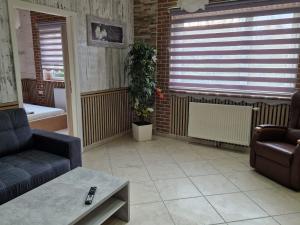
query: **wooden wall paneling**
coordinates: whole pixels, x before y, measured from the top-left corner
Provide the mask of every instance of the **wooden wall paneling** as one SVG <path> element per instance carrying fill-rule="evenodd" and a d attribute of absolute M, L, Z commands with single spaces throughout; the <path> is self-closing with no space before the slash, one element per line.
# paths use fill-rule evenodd
<path fill-rule="evenodd" d="M 76 0 L 25 0 L 27 2 L 70 11 L 76 12 L 78 16 L 77 23 L 78 34 L 76 46 L 78 50 L 78 55 L 80 86 L 82 92 L 86 92 L 92 90 L 96 91 L 127 86 L 127 79 L 124 75 L 124 59 L 128 52 L 127 48 L 116 50 L 112 50 L 105 48 L 87 46 L 86 23 L 86 16 L 88 14 L 118 21 L 126 25 L 126 30 L 125 34 L 128 44 L 133 43 L 133 0 Z M 0 103 L 17 101 L 16 87 L 14 73 L 14 67 L 12 59 L 12 48 L 11 44 L 7 0 L 0 0 L 0 43 L 1 47 L 0 56 Z M 105 65 L 111 61 L 115 69 L 108 69 Z"/>
<path fill-rule="evenodd" d="M 130 114 L 128 104 L 128 92 L 126 88 L 121 89 L 111 89 L 106 91 L 94 92 L 82 94 L 82 105 L 83 135 L 84 141 L 83 139 L 84 146 L 94 145 L 108 138 L 124 133 L 130 129 L 130 123 L 129 116 Z"/>
<path fill-rule="evenodd" d="M 19 107 L 18 102 L 11 102 L 9 103 L 0 103 L 0 110 L 4 110 L 18 108 Z"/>

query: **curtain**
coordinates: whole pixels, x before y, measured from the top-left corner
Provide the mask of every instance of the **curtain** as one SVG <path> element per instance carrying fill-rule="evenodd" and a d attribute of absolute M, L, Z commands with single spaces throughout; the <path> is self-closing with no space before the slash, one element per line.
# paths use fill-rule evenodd
<path fill-rule="evenodd" d="M 170 81 L 169 85 L 171 90 L 199 91 L 212 92 L 239 93 L 251 95 L 278 96 L 290 96 L 296 89 L 298 81 L 298 68 L 300 48 L 300 1 L 286 0 L 284 1 L 262 1 L 250 3 L 245 1 L 238 4 L 222 5 L 215 4 L 203 11 L 191 13 L 176 9 L 171 11 L 170 64 Z"/>

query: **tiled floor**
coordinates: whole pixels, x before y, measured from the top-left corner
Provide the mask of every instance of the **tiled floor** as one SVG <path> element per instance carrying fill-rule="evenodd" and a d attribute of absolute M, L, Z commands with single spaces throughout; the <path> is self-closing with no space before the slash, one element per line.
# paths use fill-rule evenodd
<path fill-rule="evenodd" d="M 249 167 L 248 159 L 249 155 L 245 153 L 239 153 L 198 145 L 161 137 L 154 137 L 153 141 L 141 143 L 133 141 L 131 137 L 125 136 L 101 147 L 84 153 L 83 158 L 85 167 L 105 171 L 111 174 L 129 179 L 131 183 L 131 220 L 127 225 L 206 225 L 210 224 L 245 225 L 300 225 L 300 193 L 289 190 L 258 174 Z M 125 223 L 113 218 L 105 225 L 124 225 Z"/>

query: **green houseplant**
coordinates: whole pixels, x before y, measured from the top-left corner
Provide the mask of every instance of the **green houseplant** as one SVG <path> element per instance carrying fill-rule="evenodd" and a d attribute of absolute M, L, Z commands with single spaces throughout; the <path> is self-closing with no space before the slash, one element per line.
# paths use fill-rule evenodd
<path fill-rule="evenodd" d="M 143 141 L 148 140 L 152 138 L 152 125 L 150 121 L 151 114 L 154 112 L 155 93 L 160 94 L 161 98 L 162 96 L 161 90 L 156 88 L 155 76 L 156 66 L 156 50 L 151 46 L 143 42 L 139 41 L 133 44 L 128 54 L 126 65 L 126 71 L 129 78 L 129 93 L 130 103 L 135 116 L 136 121 L 132 124 L 133 128 L 133 135 L 135 139 L 139 141 Z"/>

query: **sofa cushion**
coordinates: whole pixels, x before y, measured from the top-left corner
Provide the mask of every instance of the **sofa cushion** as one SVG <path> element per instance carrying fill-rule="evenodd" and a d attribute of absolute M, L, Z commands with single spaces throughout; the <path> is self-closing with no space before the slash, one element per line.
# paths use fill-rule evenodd
<path fill-rule="evenodd" d="M 11 110 L 0 111 L 0 144 L 1 142 L 0 149 L 0 157 L 18 152 L 27 149 L 31 147 L 31 143 L 32 135 L 24 109 L 15 109 Z"/>
<path fill-rule="evenodd" d="M 16 135 L 19 142 L 18 150 L 20 151 L 31 148 L 32 144 L 31 142 L 32 140 L 32 133 L 28 120 L 27 115 L 24 109 L 20 108 L 20 109 L 7 110 L 6 112 L 7 112 L 9 116 L 12 123 L 15 134 Z"/>
<path fill-rule="evenodd" d="M 0 157 L 4 155 L 11 153 L 9 152 L 15 152 L 18 147 L 18 140 L 16 135 L 13 129 L 13 126 L 11 121 L 9 117 L 6 113 L 0 111 L 0 144 L 1 142 L 0 149 Z"/>
<path fill-rule="evenodd" d="M 256 141 L 255 153 L 258 155 L 275 162 L 280 164 L 286 167 L 290 167 L 294 152 L 296 148 L 296 146 L 288 143 L 278 142 L 262 142 Z"/>
<path fill-rule="evenodd" d="M 0 158 L 0 204 L 4 203 L 52 179 L 69 171 L 70 169 L 70 161 L 66 158 L 49 153 L 37 150 L 29 150 L 13 155 L 11 155 Z"/>

